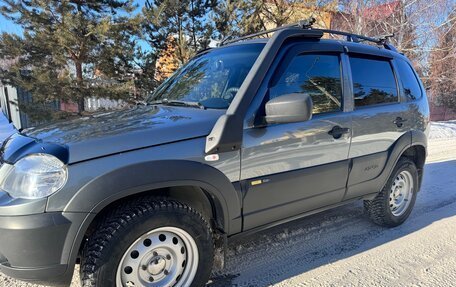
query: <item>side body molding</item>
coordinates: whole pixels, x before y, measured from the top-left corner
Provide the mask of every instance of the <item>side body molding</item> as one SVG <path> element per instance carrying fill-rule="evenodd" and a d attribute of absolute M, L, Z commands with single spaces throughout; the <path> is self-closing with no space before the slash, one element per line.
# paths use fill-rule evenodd
<path fill-rule="evenodd" d="M 210 200 L 214 205 L 219 225 L 227 234 L 241 232 L 241 203 L 240 195 L 225 175 L 217 169 L 203 163 L 187 160 L 160 160 L 127 165 L 96 177 L 78 190 L 64 208 L 64 212 L 83 212 L 98 213 L 105 207 L 117 200 L 132 195 L 149 191 L 156 189 L 168 187 L 189 186 L 200 187 L 210 196 Z"/>

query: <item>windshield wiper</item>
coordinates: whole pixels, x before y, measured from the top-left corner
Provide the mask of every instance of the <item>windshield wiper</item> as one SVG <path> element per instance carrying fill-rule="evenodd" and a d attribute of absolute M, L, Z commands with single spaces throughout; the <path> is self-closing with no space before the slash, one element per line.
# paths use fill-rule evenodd
<path fill-rule="evenodd" d="M 201 109 L 205 109 L 205 106 L 203 105 L 199 102 L 185 101 L 174 100 L 162 99 L 164 100 L 154 101 L 149 103 L 149 105 L 162 104 L 162 105 L 175 106 L 192 107 Z"/>

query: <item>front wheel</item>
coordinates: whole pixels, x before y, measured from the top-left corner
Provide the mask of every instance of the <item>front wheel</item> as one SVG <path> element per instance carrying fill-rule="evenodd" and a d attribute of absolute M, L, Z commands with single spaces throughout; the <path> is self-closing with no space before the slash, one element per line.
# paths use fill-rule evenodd
<path fill-rule="evenodd" d="M 364 202 L 365 208 L 371 220 L 378 225 L 392 227 L 402 224 L 409 216 L 415 203 L 418 190 L 419 182 L 417 169 L 414 162 L 407 158 L 401 158 L 398 162 L 385 186 L 379 194 L 373 200 Z"/>
<path fill-rule="evenodd" d="M 162 287 L 173 286 L 204 286 L 209 277 L 213 260 L 213 241 L 210 227 L 206 220 L 195 210 L 188 206 L 175 201 L 151 201 L 143 199 L 129 204 L 104 220 L 85 246 L 81 267 L 81 280 L 84 287 L 112 286 L 123 287 L 158 286 Z"/>

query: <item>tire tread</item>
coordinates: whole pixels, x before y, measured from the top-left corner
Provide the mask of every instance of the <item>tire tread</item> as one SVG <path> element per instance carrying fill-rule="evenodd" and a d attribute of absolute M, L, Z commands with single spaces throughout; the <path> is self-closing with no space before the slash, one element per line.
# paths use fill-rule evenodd
<path fill-rule="evenodd" d="M 84 247 L 83 251 L 80 271 L 81 275 L 81 282 L 83 287 L 95 287 L 97 280 L 97 268 L 103 263 L 102 256 L 104 249 L 109 243 L 122 229 L 126 228 L 129 224 L 137 218 L 150 215 L 159 211 L 176 212 L 183 212 L 195 216 L 200 222 L 204 224 L 205 228 L 209 233 L 213 244 L 214 242 L 212 230 L 208 221 L 195 209 L 190 206 L 175 200 L 167 200 L 169 199 L 157 200 L 156 198 L 144 197 L 126 202 L 121 208 L 111 211 L 102 218 L 98 224 L 97 231 L 93 234 Z"/>
<path fill-rule="evenodd" d="M 397 226 L 403 222 L 408 216 L 408 214 L 401 222 L 397 222 L 391 219 L 391 216 L 389 208 L 385 202 L 385 201 L 389 201 L 389 197 L 390 187 L 395 176 L 400 168 L 405 166 L 413 168 L 416 172 L 416 167 L 414 162 L 409 159 L 405 157 L 401 157 L 397 163 L 390 177 L 385 185 L 375 198 L 372 200 L 364 200 L 364 206 L 365 210 L 369 217 L 371 221 L 378 225 L 388 227 L 393 227 Z M 413 209 L 413 203 L 408 207 Z M 416 197 L 417 190 L 415 188 L 414 192 Z M 412 176 L 417 176 L 417 173 Z"/>

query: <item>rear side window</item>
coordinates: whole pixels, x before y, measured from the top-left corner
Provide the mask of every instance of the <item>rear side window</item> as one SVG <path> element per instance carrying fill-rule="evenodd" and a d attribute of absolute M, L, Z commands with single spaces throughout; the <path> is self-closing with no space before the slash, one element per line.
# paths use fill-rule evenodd
<path fill-rule="evenodd" d="M 357 57 L 350 57 L 350 62 L 352 74 L 355 103 L 355 107 L 360 107 L 387 103 L 398 102 L 398 97 L 396 81 L 393 72 L 390 62 L 385 60 Z"/>
<path fill-rule="evenodd" d="M 402 60 L 397 60 L 397 67 L 402 85 L 404 94 L 408 98 L 413 100 L 421 98 L 422 92 L 419 82 L 415 73 L 410 65 L 406 61 Z"/>
<path fill-rule="evenodd" d="M 311 96 L 313 103 L 313 114 L 317 114 L 338 111 L 342 111 L 342 93 L 341 82 L 340 61 L 338 55 L 328 55 L 302 54 L 294 57 L 280 76 L 278 80 L 273 83 L 269 90 L 269 98 L 271 99 L 280 96 L 293 93 L 306 93 Z"/>

